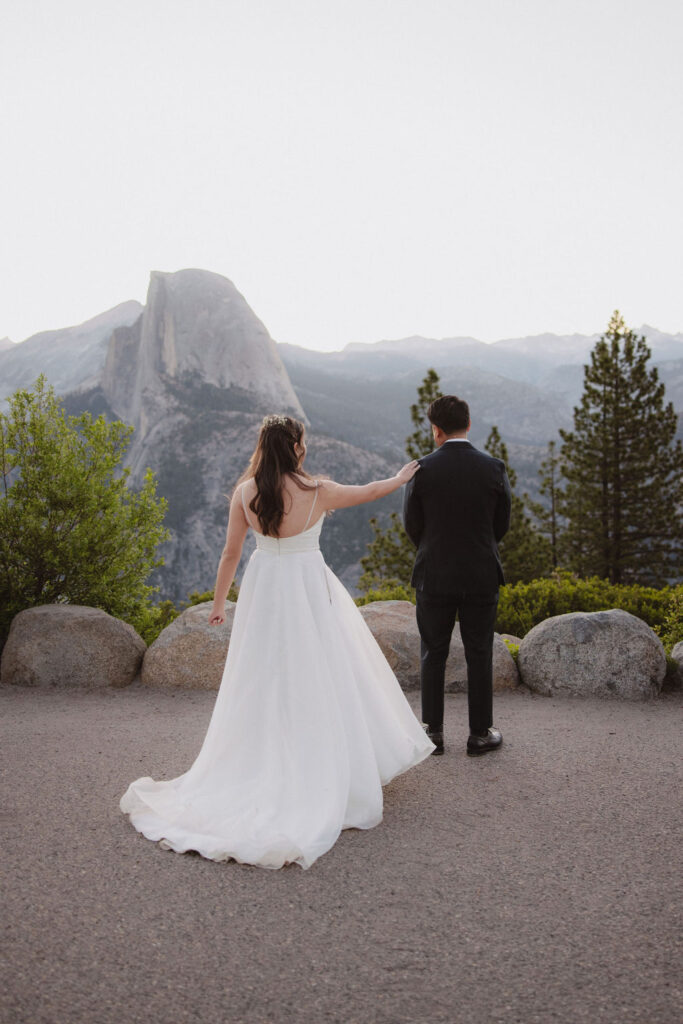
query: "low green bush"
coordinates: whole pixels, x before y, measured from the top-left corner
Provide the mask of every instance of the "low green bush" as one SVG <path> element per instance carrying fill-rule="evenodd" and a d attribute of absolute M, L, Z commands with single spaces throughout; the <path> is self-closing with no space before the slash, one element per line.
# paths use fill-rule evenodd
<path fill-rule="evenodd" d="M 501 587 L 495 631 L 522 637 L 535 625 L 553 616 L 576 611 L 590 612 L 618 608 L 633 614 L 655 629 L 669 654 L 676 642 L 683 639 L 683 585 L 668 587 L 659 590 L 634 584 L 616 585 L 597 577 L 582 579 L 565 570 L 559 570 L 550 577 Z M 375 601 L 390 600 L 407 600 L 415 603 L 415 591 L 409 587 L 391 584 L 371 591 L 355 600 L 358 606 Z M 512 648 L 516 645 L 507 643 L 512 654 L 516 655 Z"/>
<path fill-rule="evenodd" d="M 514 660 L 517 664 L 520 646 L 507 638 L 503 638 L 503 641 L 508 649 Z"/>
<path fill-rule="evenodd" d="M 212 601 L 214 594 L 213 590 L 201 592 L 195 590 L 188 595 L 188 599 L 176 606 L 171 600 L 165 600 L 156 605 L 149 605 L 132 623 L 148 646 L 157 638 L 163 629 L 188 608 L 203 603 Z M 237 602 L 239 588 L 233 583 L 228 594 L 227 601 Z"/>
<path fill-rule="evenodd" d="M 671 614 L 671 607 L 682 600 L 683 586 L 663 588 L 659 590 L 634 584 L 618 585 L 597 577 L 582 579 L 566 571 L 557 571 L 552 577 L 501 587 L 496 626 L 497 631 L 523 637 L 533 626 L 550 617 L 576 611 L 590 612 L 618 608 L 637 616 L 653 628 L 661 630 Z"/>
<path fill-rule="evenodd" d="M 668 657 L 673 648 L 678 642 L 683 641 L 683 584 L 671 589 L 668 608 L 662 624 L 655 625 L 655 629 L 663 643 Z"/>
<path fill-rule="evenodd" d="M 415 604 L 415 591 L 412 587 L 408 587 L 400 584 L 391 584 L 372 590 L 355 599 L 356 605 L 360 606 L 377 601 L 385 601 L 394 600 L 409 601 Z"/>

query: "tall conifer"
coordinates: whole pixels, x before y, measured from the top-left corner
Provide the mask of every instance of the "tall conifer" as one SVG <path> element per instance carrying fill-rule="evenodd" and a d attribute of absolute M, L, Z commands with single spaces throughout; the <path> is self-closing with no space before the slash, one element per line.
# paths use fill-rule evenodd
<path fill-rule="evenodd" d="M 400 585 L 409 586 L 415 554 L 414 546 L 408 537 L 398 513 L 392 512 L 389 518 L 389 525 L 384 529 L 374 516 L 370 521 L 373 532 L 373 539 L 368 545 L 367 554 L 360 559 L 363 573 L 359 581 L 359 589 L 364 592 L 380 587 Z M 411 459 L 418 459 L 430 453 L 435 447 L 427 410 L 432 401 L 441 396 L 439 376 L 434 369 L 429 369 L 418 389 L 418 401 L 411 405 L 411 420 L 416 430 L 406 439 L 406 452 Z"/>
<path fill-rule="evenodd" d="M 507 448 L 501 437 L 497 426 L 493 424 L 484 448 L 493 456 L 502 460 L 506 466 L 512 492 L 511 515 L 510 529 L 498 546 L 503 567 L 506 583 L 526 582 L 549 574 L 551 558 L 549 542 L 534 526 L 527 512 L 526 501 L 515 492 L 517 480 L 516 471 L 510 466 Z"/>
<path fill-rule="evenodd" d="M 555 441 L 549 441 L 547 457 L 542 461 L 539 468 L 540 482 L 539 492 L 545 498 L 545 502 L 527 502 L 538 524 L 539 532 L 547 539 L 549 546 L 550 564 L 554 571 L 560 563 L 561 530 L 559 512 L 559 503 L 561 468 L 560 458 Z"/>
<path fill-rule="evenodd" d="M 647 366 L 651 354 L 645 339 L 627 328 L 619 312 L 615 310 L 607 330 L 594 347 L 589 364 L 584 369 L 584 390 L 579 406 L 574 409 L 574 430 L 560 432 L 563 442 L 561 449 L 562 473 L 566 481 L 561 498 L 561 511 L 567 522 L 565 559 L 571 568 L 583 575 L 595 574 L 616 583 L 637 582 L 659 586 L 680 573 L 683 526 L 683 446 L 675 438 L 677 419 L 672 404 L 664 401 L 665 389 L 656 368 Z"/>
<path fill-rule="evenodd" d="M 419 459 L 436 449 L 430 423 L 427 416 L 427 411 L 432 401 L 441 397 L 440 384 L 440 378 L 434 369 L 430 368 L 418 389 L 418 401 L 411 406 L 411 417 L 415 430 L 406 440 L 406 452 L 411 459 Z"/>

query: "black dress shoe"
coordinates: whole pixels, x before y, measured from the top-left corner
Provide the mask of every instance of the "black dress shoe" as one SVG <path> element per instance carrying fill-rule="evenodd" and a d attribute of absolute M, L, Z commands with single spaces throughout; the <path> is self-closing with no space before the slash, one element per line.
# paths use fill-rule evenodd
<path fill-rule="evenodd" d="M 502 743 L 502 733 L 497 729 L 491 727 L 485 736 L 479 736 L 471 733 L 467 742 L 467 754 L 470 756 L 478 756 L 499 748 Z"/>
<path fill-rule="evenodd" d="M 431 752 L 434 755 L 442 755 L 444 752 L 443 733 L 441 731 L 437 732 L 433 732 L 426 728 L 426 732 L 428 737 L 435 746 L 435 750 Z"/>

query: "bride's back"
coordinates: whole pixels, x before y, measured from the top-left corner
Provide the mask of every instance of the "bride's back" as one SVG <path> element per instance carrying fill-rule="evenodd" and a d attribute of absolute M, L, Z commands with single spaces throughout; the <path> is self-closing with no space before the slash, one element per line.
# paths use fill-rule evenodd
<path fill-rule="evenodd" d="M 292 474 L 287 474 L 283 476 L 282 491 L 284 513 L 277 535 L 281 539 L 294 536 L 311 526 L 316 522 L 323 510 L 318 508 L 318 481 L 301 476 L 298 477 L 303 486 L 299 486 L 295 481 Z M 250 505 L 257 492 L 256 482 L 253 477 L 241 484 L 244 508 L 248 524 L 258 533 L 263 533 L 262 526 Z"/>

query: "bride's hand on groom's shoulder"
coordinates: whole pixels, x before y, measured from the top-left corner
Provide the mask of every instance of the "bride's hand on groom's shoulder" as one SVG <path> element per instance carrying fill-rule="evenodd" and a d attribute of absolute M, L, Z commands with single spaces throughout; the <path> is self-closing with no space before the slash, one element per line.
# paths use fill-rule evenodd
<path fill-rule="evenodd" d="M 409 482 L 421 467 L 417 460 L 413 460 L 406 464 L 400 469 L 396 475 L 401 481 L 403 483 Z"/>

